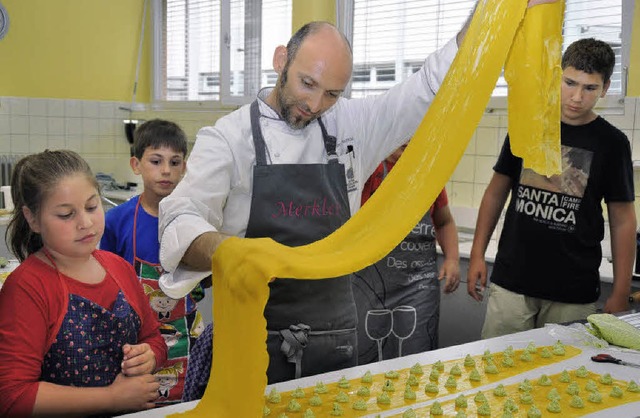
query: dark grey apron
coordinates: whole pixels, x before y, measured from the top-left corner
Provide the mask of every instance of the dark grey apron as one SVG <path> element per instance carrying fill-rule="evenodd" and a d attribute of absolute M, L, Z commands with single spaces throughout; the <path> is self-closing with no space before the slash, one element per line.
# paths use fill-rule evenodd
<path fill-rule="evenodd" d="M 354 366 L 357 360 L 356 313 L 349 275 L 337 278 L 318 280 L 299 280 L 279 278 L 270 284 L 270 295 L 265 311 L 268 332 L 267 345 L 270 361 L 267 373 L 269 384 Z M 350 215 L 344 167 L 337 159 L 335 138 L 328 135 L 322 122 L 318 119 L 322 131 L 329 162 L 325 164 L 268 164 L 266 146 L 259 122 L 260 115 L 258 101 L 251 104 L 251 120 L 256 159 L 253 176 L 253 190 L 251 208 L 246 234 L 248 238 L 269 237 L 280 243 L 290 246 L 299 246 L 308 244 L 324 238 L 344 224 Z"/>
<path fill-rule="evenodd" d="M 405 239 L 380 261 L 354 274 L 352 279 L 353 291 L 358 312 L 358 365 L 436 349 L 438 345 L 438 331 L 440 292 L 438 276 L 435 232 L 430 213 L 428 211 Z"/>

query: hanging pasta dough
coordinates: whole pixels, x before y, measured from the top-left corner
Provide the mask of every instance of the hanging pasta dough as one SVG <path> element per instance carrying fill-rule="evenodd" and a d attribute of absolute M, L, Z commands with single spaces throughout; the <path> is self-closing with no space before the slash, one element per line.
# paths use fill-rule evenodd
<path fill-rule="evenodd" d="M 205 395 L 194 410 L 172 416 L 231 418 L 262 416 L 267 378 L 266 322 L 263 313 L 269 294 L 268 281 L 275 277 L 314 279 L 341 276 L 361 269 L 382 258 L 402 239 L 425 213 L 455 169 L 484 111 L 505 62 L 514 38 L 527 10 L 525 0 L 486 0 L 480 2 L 464 41 L 437 95 L 403 155 L 385 181 L 362 209 L 334 233 L 319 241 L 300 247 L 287 247 L 267 238 L 253 239 L 229 238 L 220 245 L 213 257 L 213 316 L 215 320 L 214 354 L 212 370 Z M 510 112 L 546 112 L 546 102 L 531 109 L 531 102 L 515 98 L 510 103 Z M 531 72 L 544 77 L 554 77 L 553 71 L 542 71 L 541 65 L 550 65 L 555 58 L 549 60 L 530 60 Z M 555 5 L 542 5 L 534 8 L 543 21 L 560 13 Z M 515 140 L 524 142 L 524 155 L 534 149 L 538 138 L 518 135 Z M 540 42 L 543 28 L 525 25 L 532 33 L 525 37 L 533 43 Z M 513 76 L 512 83 L 524 83 L 529 91 L 531 80 Z M 546 54 L 548 49 L 540 47 L 535 50 Z M 539 118 L 526 123 L 533 124 L 541 123 Z M 553 41 L 558 41 L 558 34 L 552 34 Z M 519 66 L 513 66 L 514 71 L 520 71 Z M 394 229 L 385 228 L 394 223 Z"/>

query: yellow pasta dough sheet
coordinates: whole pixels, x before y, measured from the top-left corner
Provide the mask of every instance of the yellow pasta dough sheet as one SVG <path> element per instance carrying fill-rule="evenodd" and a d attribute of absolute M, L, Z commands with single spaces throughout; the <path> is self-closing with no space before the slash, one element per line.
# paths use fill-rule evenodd
<path fill-rule="evenodd" d="M 602 375 L 589 371 L 584 365 L 579 368 L 552 375 L 542 374 L 534 379 L 524 379 L 520 382 L 508 385 L 499 385 L 493 388 L 464 395 L 460 395 L 455 399 L 414 409 L 408 409 L 394 416 L 403 418 L 436 416 L 441 417 L 521 417 L 525 418 L 544 417 L 579 417 L 629 403 L 640 401 L 640 388 L 635 381 L 614 380 L 607 374 Z"/>
<path fill-rule="evenodd" d="M 541 367 L 557 363 L 579 355 L 582 351 L 576 347 L 561 345 L 536 347 L 531 343 L 526 349 L 513 350 L 510 346 L 506 351 L 492 353 L 488 351 L 483 354 L 444 362 L 439 361 L 435 363 L 426 365 L 417 364 L 410 368 L 371 375 L 367 373 L 360 378 L 347 380 L 343 378 L 337 382 L 326 383 L 319 380 L 313 387 L 301 387 L 291 391 L 279 393 L 273 389 L 265 398 L 265 416 L 274 417 L 302 417 L 306 418 L 338 416 L 347 417 L 362 417 L 398 408 L 409 407 L 415 404 L 466 391 L 502 380 Z"/>

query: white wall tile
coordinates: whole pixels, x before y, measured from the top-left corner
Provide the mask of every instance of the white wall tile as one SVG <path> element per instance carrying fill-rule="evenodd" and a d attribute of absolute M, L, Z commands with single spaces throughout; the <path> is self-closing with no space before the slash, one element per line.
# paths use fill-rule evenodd
<path fill-rule="evenodd" d="M 130 146 L 127 141 L 123 138 L 119 137 L 116 137 L 115 144 L 115 154 L 120 155 L 126 155 L 128 158 L 130 155 Z"/>
<path fill-rule="evenodd" d="M 604 119 L 605 119 L 613 125 L 619 129 L 623 130 L 624 129 L 629 129 L 633 128 L 635 116 L 633 112 L 628 114 L 620 115 L 603 115 Z"/>
<path fill-rule="evenodd" d="M 476 134 L 476 155 L 487 156 L 497 156 L 497 144 L 498 128 L 488 128 L 478 127 Z"/>
<path fill-rule="evenodd" d="M 29 120 L 28 116 L 13 116 L 13 114 L 10 118 L 10 129 L 12 134 L 25 135 L 29 134 Z"/>
<path fill-rule="evenodd" d="M 487 186 L 483 184 L 474 183 L 474 186 L 472 207 L 479 208 Z"/>
<path fill-rule="evenodd" d="M 110 119 L 102 119 L 102 118 L 98 120 L 98 135 L 103 136 L 116 136 L 116 120 L 112 118 Z"/>
<path fill-rule="evenodd" d="M 462 182 L 466 182 L 473 183 L 474 179 L 475 169 L 475 157 L 470 155 L 463 155 L 452 176 L 452 181 Z"/>
<path fill-rule="evenodd" d="M 99 154 L 99 137 L 93 136 L 83 136 L 82 147 L 82 153 L 93 154 Z"/>
<path fill-rule="evenodd" d="M 10 101 L 8 97 L 0 97 L 0 115 L 6 115 L 10 114 Z"/>
<path fill-rule="evenodd" d="M 47 99 L 32 98 L 28 98 L 28 114 L 31 116 L 47 116 Z"/>
<path fill-rule="evenodd" d="M 65 119 L 61 117 L 48 117 L 47 120 L 47 131 L 48 135 L 59 135 L 63 136 L 65 133 Z"/>
<path fill-rule="evenodd" d="M 64 116 L 67 117 L 71 117 L 78 118 L 82 117 L 82 104 L 80 100 L 66 100 L 65 103 L 65 109 Z"/>
<path fill-rule="evenodd" d="M 82 117 L 85 118 L 96 118 L 96 119 L 100 117 L 100 111 L 99 102 L 93 101 L 88 101 L 84 100 L 86 101 L 81 101 L 82 111 Z"/>
<path fill-rule="evenodd" d="M 49 99 L 47 105 L 47 115 L 51 117 L 65 117 L 65 101 L 61 99 Z"/>
<path fill-rule="evenodd" d="M 632 159 L 635 160 L 640 160 L 640 129 L 637 129 L 633 131 L 632 147 Z M 640 186 L 640 183 L 638 183 L 637 186 Z"/>
<path fill-rule="evenodd" d="M 29 153 L 29 146 L 28 135 L 24 134 L 13 134 L 10 136 L 11 140 L 11 153 L 18 154 L 25 154 Z"/>
<path fill-rule="evenodd" d="M 10 115 L 28 115 L 28 100 L 24 98 L 13 97 L 9 99 L 10 105 Z"/>
<path fill-rule="evenodd" d="M 85 136 L 95 136 L 99 135 L 99 119 L 91 117 L 91 118 L 84 117 L 82 120 L 82 134 Z"/>
<path fill-rule="evenodd" d="M 476 156 L 475 176 L 474 174 L 475 183 L 484 184 L 488 184 L 493 174 L 493 167 L 495 163 L 495 157 L 491 156 Z"/>
<path fill-rule="evenodd" d="M 0 133 L 0 153 L 6 154 L 11 153 L 11 138 L 9 134 L 6 134 Z"/>
<path fill-rule="evenodd" d="M 29 135 L 28 142 L 29 152 L 34 153 L 41 152 L 47 149 L 48 145 L 47 136 L 45 135 Z"/>
<path fill-rule="evenodd" d="M 48 148 L 52 150 L 65 149 L 67 148 L 66 142 L 66 138 L 62 135 L 49 135 L 48 138 L 47 144 Z"/>
<path fill-rule="evenodd" d="M 453 200 L 457 206 L 471 206 L 473 202 L 473 183 L 453 182 L 452 192 Z"/>
<path fill-rule="evenodd" d="M 113 156 L 115 149 L 115 145 L 114 140 L 112 136 L 107 136 L 109 137 L 99 137 L 98 142 L 98 152 L 102 154 L 104 154 L 109 157 Z"/>
<path fill-rule="evenodd" d="M 500 116 L 496 115 L 486 114 L 484 114 L 480 121 L 478 126 L 481 127 L 494 127 L 496 128 L 501 126 L 500 123 Z"/>
<path fill-rule="evenodd" d="M 64 122 L 65 128 L 65 132 L 67 136 L 77 136 L 82 135 L 83 131 L 82 126 L 82 118 L 72 117 L 66 117 Z"/>
<path fill-rule="evenodd" d="M 7 114 L 0 114 L 0 135 L 7 134 L 11 133 L 10 122 L 10 116 Z"/>
<path fill-rule="evenodd" d="M 69 149 L 78 153 L 82 153 L 82 143 L 83 141 L 82 136 L 78 135 L 68 135 L 67 133 L 66 140 L 66 147 Z"/>
<path fill-rule="evenodd" d="M 47 135 L 48 127 L 48 118 L 45 116 L 29 116 L 29 135 Z"/>
<path fill-rule="evenodd" d="M 100 102 L 98 106 L 99 106 L 98 114 L 99 112 L 99 118 L 104 119 L 113 119 L 115 118 L 116 102 Z"/>
<path fill-rule="evenodd" d="M 465 151 L 465 154 L 470 155 L 475 155 L 476 151 L 476 133 L 475 131 L 472 137 L 469 142 Z"/>

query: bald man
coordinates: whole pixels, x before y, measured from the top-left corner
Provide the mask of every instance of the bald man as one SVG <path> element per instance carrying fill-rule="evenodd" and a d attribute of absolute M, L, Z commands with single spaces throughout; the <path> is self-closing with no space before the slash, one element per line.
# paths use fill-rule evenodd
<path fill-rule="evenodd" d="M 161 201 L 159 233 L 161 241 L 160 260 L 166 272 L 160 280 L 161 287 L 170 297 L 181 298 L 210 273 L 212 256 L 218 245 L 228 236 L 251 238 L 268 237 L 288 246 L 300 246 L 322 239 L 340 227 L 360 206 L 362 189 L 367 179 L 383 159 L 411 138 L 427 110 L 446 74 L 468 25 L 441 49 L 428 57 L 420 70 L 382 95 L 360 99 L 341 98 L 351 76 L 353 59 L 350 43 L 334 26 L 326 22 L 312 22 L 302 27 L 285 46 L 276 47 L 272 64 L 278 75 L 277 86 L 261 90 L 255 101 L 219 119 L 215 125 L 201 128 L 187 163 L 187 174 L 173 193 Z M 273 383 L 353 366 L 357 363 L 356 312 L 349 276 L 326 280 L 306 281 L 278 278 L 270 284 L 270 296 L 265 312 L 267 322 L 269 355 L 268 382 Z"/>

